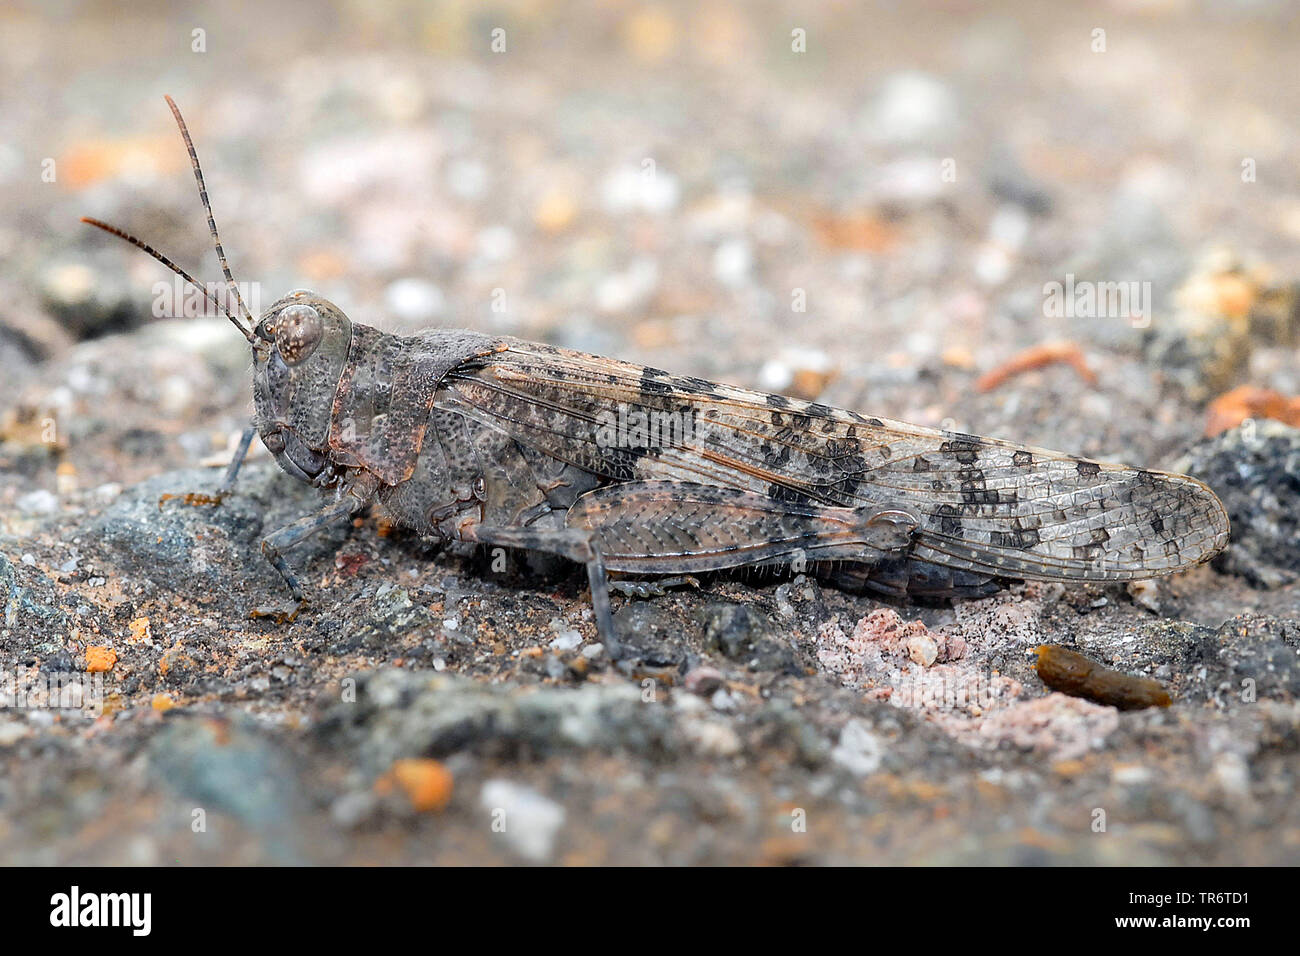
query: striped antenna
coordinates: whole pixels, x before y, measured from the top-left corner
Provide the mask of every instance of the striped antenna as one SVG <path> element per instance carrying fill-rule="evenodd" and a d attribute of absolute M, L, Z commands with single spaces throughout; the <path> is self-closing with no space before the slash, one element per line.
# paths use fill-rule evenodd
<path fill-rule="evenodd" d="M 218 299 L 214 293 L 206 288 L 169 258 L 141 240 L 111 225 L 90 217 L 81 217 L 81 221 L 96 227 L 122 239 L 145 252 L 203 293 L 206 298 L 225 314 L 250 343 L 256 343 L 254 335 L 231 313 L 226 305 Z"/>
<path fill-rule="evenodd" d="M 165 98 L 178 125 L 188 151 L 201 200 L 207 214 L 209 229 L 224 277 L 228 287 L 234 294 L 241 316 L 245 318 L 251 327 L 256 324 L 245 304 L 227 262 L 212 211 L 201 167 L 189 132 L 178 107 L 169 94 Z"/>

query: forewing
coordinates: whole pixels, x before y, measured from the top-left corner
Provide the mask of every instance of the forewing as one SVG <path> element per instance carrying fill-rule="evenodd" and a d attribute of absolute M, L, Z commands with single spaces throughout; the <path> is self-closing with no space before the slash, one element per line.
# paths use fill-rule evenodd
<path fill-rule="evenodd" d="M 1209 559 L 1226 544 L 1229 524 L 1221 503 L 1206 486 L 1189 477 L 1094 462 L 1047 450 L 863 416 L 858 413 L 665 373 L 659 370 L 556 348 L 512 341 L 504 351 L 462 365 L 448 373 L 435 403 L 505 432 L 525 444 L 609 479 L 687 481 L 757 492 L 796 503 L 812 502 L 843 507 L 904 507 L 921 520 L 909 554 L 945 566 L 1011 577 L 1077 580 L 1138 579 L 1190 567 Z"/>

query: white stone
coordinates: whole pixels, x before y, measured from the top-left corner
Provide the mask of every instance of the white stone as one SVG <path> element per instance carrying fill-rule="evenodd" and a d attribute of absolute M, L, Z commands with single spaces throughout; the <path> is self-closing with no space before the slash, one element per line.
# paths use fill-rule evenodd
<path fill-rule="evenodd" d="M 713 269 L 715 277 L 719 282 L 729 287 L 740 287 L 748 282 L 753 265 L 753 254 L 749 240 L 736 238 L 724 241 L 716 248 L 713 260 Z"/>
<path fill-rule="evenodd" d="M 478 804 L 490 815 L 489 823 L 514 852 L 533 862 L 545 862 L 551 857 L 556 837 L 565 820 L 565 811 L 563 807 L 532 788 L 506 779 L 490 779 L 483 784 Z"/>
<path fill-rule="evenodd" d="M 568 629 L 560 633 L 550 642 L 549 646 L 553 649 L 561 651 L 568 651 L 578 647 L 582 642 L 582 636 L 576 629 Z"/>
<path fill-rule="evenodd" d="M 848 722 L 843 729 L 838 742 L 831 754 L 833 760 L 856 775 L 865 776 L 875 772 L 880 767 L 886 747 L 883 741 L 861 720 L 855 719 Z"/>
<path fill-rule="evenodd" d="M 46 515 L 56 513 L 59 509 L 59 500 L 55 494 L 45 489 L 38 489 L 19 496 L 15 503 L 19 511 L 28 514 L 41 514 Z"/>

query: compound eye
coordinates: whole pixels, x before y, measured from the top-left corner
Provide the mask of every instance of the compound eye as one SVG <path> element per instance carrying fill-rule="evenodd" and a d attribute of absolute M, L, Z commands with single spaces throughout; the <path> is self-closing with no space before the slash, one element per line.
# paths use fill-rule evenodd
<path fill-rule="evenodd" d="M 292 305 L 281 311 L 274 321 L 273 330 L 277 350 L 285 363 L 290 366 L 299 364 L 312 354 L 320 343 L 323 333 L 323 322 L 316 309 L 305 305 Z"/>

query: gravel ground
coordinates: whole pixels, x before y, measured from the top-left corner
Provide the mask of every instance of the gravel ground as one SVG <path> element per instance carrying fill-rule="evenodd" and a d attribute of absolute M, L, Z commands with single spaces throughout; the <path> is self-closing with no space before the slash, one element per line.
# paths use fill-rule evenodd
<path fill-rule="evenodd" d="M 1300 530 L 1300 430 L 1283 397 L 1300 394 L 1300 187 L 1296 24 L 1285 3 L 1118 2 L 1046 12 L 997 3 L 755 6 L 713 3 L 346 5 L 325 11 L 284 4 L 228 15 L 173 4 L 10 6 L 0 15 L 0 257 L 0 670 L 19 689 L 73 679 L 87 706 L 51 709 L 42 695 L 0 708 L 0 861 L 7 863 L 824 863 L 1293 864 L 1300 861 Z M 311 286 L 363 322 L 393 331 L 460 326 L 545 341 L 885 416 L 1198 475 L 1218 491 L 1233 518 L 1233 545 L 1211 565 L 1143 588 L 1024 585 L 952 607 L 899 607 L 839 590 L 815 576 L 723 575 L 649 599 L 615 597 L 616 625 L 631 654 L 613 662 L 596 639 L 581 570 L 437 547 L 370 512 L 290 552 L 315 602 L 291 625 L 249 620 L 249 608 L 281 599 L 278 579 L 259 554 L 260 537 L 314 508 L 318 493 L 281 473 L 258 446 L 233 496 L 217 507 L 158 502 L 163 493 L 212 492 L 251 409 L 248 349 L 221 318 L 153 319 L 164 270 L 76 219 L 88 214 L 131 230 L 208 279 L 218 272 L 164 92 L 176 97 L 194 134 L 234 272 L 265 306 L 290 288 Z M 1032 649 L 1046 642 L 1165 684 L 1173 706 L 1127 712 L 1047 690 L 1034 672 Z M 1119 314 L 1056 314 L 1046 284 L 1138 281 L 1144 306 Z M 1208 429 L 1224 392 L 1246 385 L 1278 392 L 1281 412 L 1241 412 Z M 1057 360 L 1002 377 L 1012 358 L 1043 344 Z"/>

